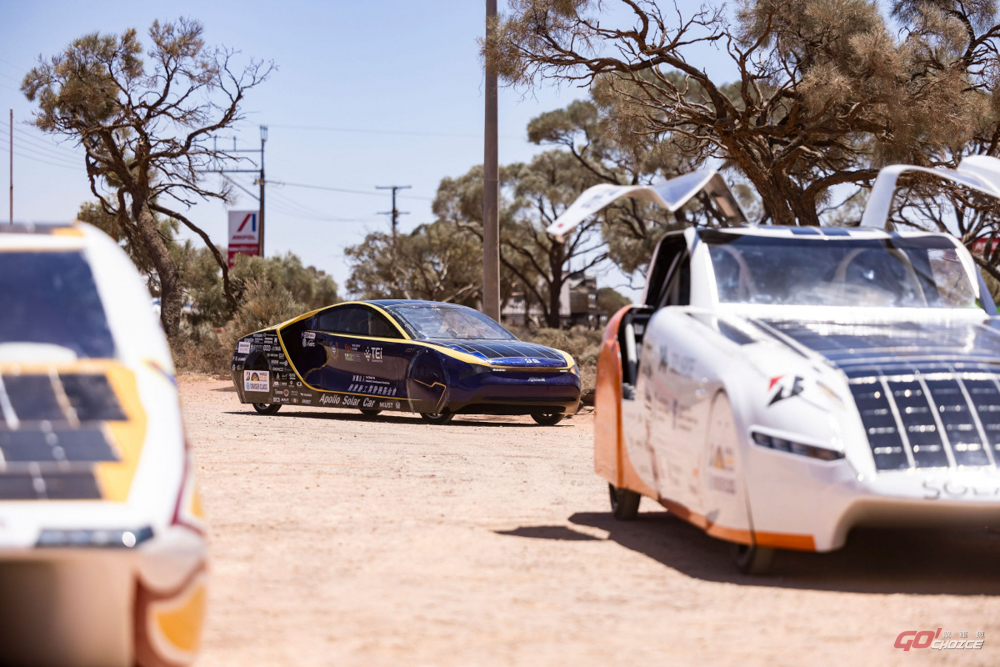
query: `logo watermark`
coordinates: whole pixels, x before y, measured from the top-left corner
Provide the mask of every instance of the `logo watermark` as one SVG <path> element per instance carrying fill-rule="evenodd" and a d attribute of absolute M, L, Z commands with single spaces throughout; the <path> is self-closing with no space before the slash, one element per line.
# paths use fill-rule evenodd
<path fill-rule="evenodd" d="M 978 650 L 983 648 L 985 637 L 984 631 L 977 631 L 975 639 L 969 638 L 969 631 L 959 631 L 957 640 L 952 638 L 953 632 L 937 628 L 937 630 L 909 631 L 900 632 L 895 641 L 894 647 L 906 651 L 913 649 L 952 650 Z"/>

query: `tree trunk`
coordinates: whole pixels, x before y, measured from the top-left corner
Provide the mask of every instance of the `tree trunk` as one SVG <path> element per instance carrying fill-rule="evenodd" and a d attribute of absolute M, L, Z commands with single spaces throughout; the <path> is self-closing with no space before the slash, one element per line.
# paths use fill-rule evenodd
<path fill-rule="evenodd" d="M 547 316 L 547 326 L 557 329 L 561 328 L 560 306 L 561 288 L 563 284 L 563 262 L 565 251 L 565 245 L 552 240 L 553 244 L 549 253 L 552 279 L 549 285 L 549 304 Z"/>
<path fill-rule="evenodd" d="M 166 244 L 157 227 L 155 219 L 146 200 L 140 200 L 133 196 L 133 213 L 138 233 L 151 258 L 160 283 L 161 323 L 168 338 L 174 338 L 179 331 L 182 307 L 182 295 L 178 270 Z"/>

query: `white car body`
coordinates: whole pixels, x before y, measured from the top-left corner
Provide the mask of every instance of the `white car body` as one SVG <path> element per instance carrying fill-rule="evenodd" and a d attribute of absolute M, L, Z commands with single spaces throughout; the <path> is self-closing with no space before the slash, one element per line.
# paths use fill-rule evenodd
<path fill-rule="evenodd" d="M 743 227 L 689 229 L 663 238 L 651 262 L 642 306 L 624 308 L 609 322 L 599 356 L 596 399 L 595 470 L 611 484 L 613 503 L 621 489 L 648 496 L 715 537 L 751 547 L 828 551 L 842 547 L 853 526 L 916 526 L 1000 523 L 1000 317 L 967 249 L 951 235 L 866 228 Z M 968 297 L 963 307 L 930 307 L 926 292 L 922 307 L 849 305 L 848 275 L 866 270 L 852 265 L 866 251 L 850 245 L 896 255 L 925 252 L 927 257 L 950 258 L 948 267 Z M 806 254 L 826 247 L 845 253 L 839 265 L 831 265 L 829 282 L 809 289 L 841 290 L 833 306 L 770 303 L 746 259 L 754 247 L 777 248 L 784 242 Z M 988 176 L 997 166 L 987 163 L 979 175 L 964 171 L 943 175 L 995 197 L 1000 193 Z M 899 167 L 888 185 L 876 186 L 877 204 L 887 214 Z M 733 256 L 732 282 L 720 289 L 717 262 L 727 263 Z M 905 259 L 917 288 L 928 278 Z M 719 295 L 755 291 L 758 297 L 741 300 Z M 563 234 L 573 227 L 557 220 L 550 232 Z M 727 216 L 734 223 L 746 222 L 741 210 Z M 585 219 L 577 206 L 573 218 Z"/>
<path fill-rule="evenodd" d="M 32 282 L 20 293 L 11 288 L 13 276 L 0 265 L 0 300 L 8 321 L 0 329 L 0 535 L 0 664 L 116 665 L 149 667 L 190 663 L 194 659 L 201 628 L 206 592 L 206 537 L 193 463 L 186 444 L 171 355 L 162 331 L 149 306 L 149 293 L 131 261 L 109 237 L 87 224 L 67 226 L 0 225 L 0 262 L 36 271 Z M 72 328 L 49 335 L 44 323 L 58 321 L 65 305 L 72 304 Z M 77 334 L 87 338 L 76 348 L 71 339 Z"/>

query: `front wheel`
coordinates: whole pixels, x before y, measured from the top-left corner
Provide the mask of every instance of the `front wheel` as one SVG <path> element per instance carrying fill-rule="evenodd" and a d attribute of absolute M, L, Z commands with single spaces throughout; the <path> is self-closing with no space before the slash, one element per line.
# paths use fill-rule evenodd
<path fill-rule="evenodd" d="M 452 420 L 455 415 L 452 413 L 420 413 L 421 418 L 426 422 L 431 424 L 440 425 L 446 424 Z"/>
<path fill-rule="evenodd" d="M 626 489 L 617 487 L 609 483 L 610 498 L 612 514 L 615 519 L 624 521 L 636 519 L 641 499 L 641 495 L 633 491 Z"/>
<path fill-rule="evenodd" d="M 732 550 L 734 562 L 738 569 L 745 574 L 754 575 L 761 575 L 766 573 L 770 569 L 775 553 L 775 549 L 754 545 L 734 544 Z"/>
<path fill-rule="evenodd" d="M 552 426 L 560 422 L 563 418 L 563 413 L 532 413 L 531 416 L 536 423 L 543 426 Z"/>
<path fill-rule="evenodd" d="M 282 405 L 278 404 L 252 403 L 253 406 L 257 413 L 265 415 L 275 415 L 280 409 Z"/>
<path fill-rule="evenodd" d="M 377 416 L 382 411 L 379 409 L 360 409 L 361 413 L 366 417 L 371 418 Z"/>

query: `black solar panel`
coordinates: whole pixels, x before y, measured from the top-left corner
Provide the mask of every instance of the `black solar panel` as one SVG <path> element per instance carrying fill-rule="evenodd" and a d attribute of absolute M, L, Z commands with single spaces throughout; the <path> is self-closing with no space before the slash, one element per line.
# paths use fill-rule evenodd
<path fill-rule="evenodd" d="M 107 378 L 103 375 L 91 374 L 68 374 L 59 376 L 65 392 L 80 421 L 103 420 L 126 420 L 125 416 Z"/>
<path fill-rule="evenodd" d="M 99 374 L 70 373 L 57 377 L 47 374 L 3 374 L 0 407 L 0 500 L 71 499 L 100 499 L 101 493 L 92 469 L 96 463 L 119 461 L 102 421 L 126 419 L 107 377 Z"/>
<path fill-rule="evenodd" d="M 884 470 L 889 469 L 902 469 L 910 467 L 894 416 L 882 385 L 878 382 L 850 384 L 851 389 L 862 419 L 875 460 L 876 468 Z"/>
<path fill-rule="evenodd" d="M 50 376 L 46 375 L 4 375 L 3 380 L 6 392 L 17 417 L 21 420 L 65 420 L 66 416 L 56 397 L 54 388 Z"/>

